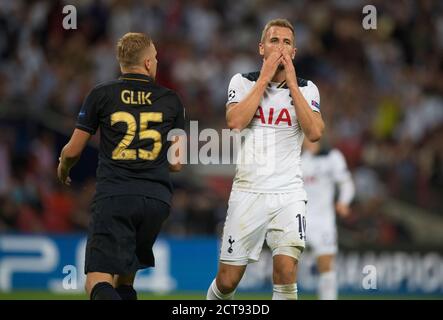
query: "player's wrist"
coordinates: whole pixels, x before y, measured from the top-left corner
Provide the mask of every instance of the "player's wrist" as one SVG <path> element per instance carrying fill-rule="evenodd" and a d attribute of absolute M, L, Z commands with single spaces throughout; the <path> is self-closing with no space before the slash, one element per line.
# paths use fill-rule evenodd
<path fill-rule="evenodd" d="M 286 79 L 286 83 L 287 87 L 291 90 L 295 90 L 298 94 L 299 92 L 300 94 L 299 89 L 296 79 L 292 79 L 288 78 L 290 79 Z"/>
<path fill-rule="evenodd" d="M 260 76 L 257 80 L 257 82 L 256 82 L 258 86 L 262 87 L 266 87 L 270 81 L 270 78 L 268 81 L 266 77 L 264 77 Z"/>
<path fill-rule="evenodd" d="M 69 176 L 70 173 L 70 169 L 65 168 L 61 168 L 60 172 L 61 174 L 61 176 L 65 177 Z"/>
<path fill-rule="evenodd" d="M 74 161 L 69 161 L 68 159 L 64 159 L 62 158 L 59 165 L 60 166 L 60 170 L 64 173 L 69 174 L 69 173 L 71 169 L 74 164 Z"/>

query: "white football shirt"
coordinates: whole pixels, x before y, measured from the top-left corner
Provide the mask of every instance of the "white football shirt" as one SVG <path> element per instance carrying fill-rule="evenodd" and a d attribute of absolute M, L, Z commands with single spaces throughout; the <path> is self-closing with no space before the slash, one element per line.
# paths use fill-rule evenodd
<path fill-rule="evenodd" d="M 304 185 L 306 191 L 309 199 L 307 207 L 309 222 L 315 224 L 315 222 L 322 223 L 331 220 L 335 221 L 335 214 L 334 203 L 335 187 L 338 186 L 338 197 L 337 201 L 349 205 L 353 198 L 355 193 L 354 184 L 343 154 L 337 149 L 333 149 L 329 151 L 322 151 L 315 155 L 308 151 L 304 151 L 301 156 Z"/>
<path fill-rule="evenodd" d="M 278 193 L 295 192 L 294 196 L 302 200 L 306 200 L 306 194 L 303 188 L 300 154 L 304 135 L 296 115 L 289 89 L 284 83 L 270 83 L 263 94 L 257 111 L 247 128 L 242 130 L 241 147 L 237 154 L 236 173 L 233 183 L 233 190 L 238 190 L 263 193 Z M 252 88 L 258 79 L 259 72 L 244 74 L 235 74 L 229 84 L 227 105 L 231 103 L 240 102 Z M 311 81 L 298 78 L 298 85 L 302 94 L 313 111 L 320 112 L 320 101 L 319 92 L 315 84 Z"/>

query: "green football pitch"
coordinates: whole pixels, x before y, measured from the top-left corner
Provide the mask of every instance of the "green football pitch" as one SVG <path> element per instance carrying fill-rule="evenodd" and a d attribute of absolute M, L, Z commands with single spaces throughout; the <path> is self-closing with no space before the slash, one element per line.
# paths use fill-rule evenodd
<path fill-rule="evenodd" d="M 84 294 L 62 294 L 40 291 L 15 291 L 7 293 L 0 292 L 0 300 L 86 300 L 87 296 Z M 338 298 L 345 300 L 410 300 L 408 299 L 433 300 L 438 299 L 443 301 L 443 296 L 429 295 L 379 295 L 376 294 L 372 295 L 342 295 Z M 201 300 L 205 299 L 206 292 L 179 292 L 168 294 L 139 293 L 139 300 Z M 238 293 L 236 296 L 236 300 L 271 300 L 271 294 L 259 293 Z M 299 293 L 299 300 L 314 300 L 316 299 L 315 295 Z"/>

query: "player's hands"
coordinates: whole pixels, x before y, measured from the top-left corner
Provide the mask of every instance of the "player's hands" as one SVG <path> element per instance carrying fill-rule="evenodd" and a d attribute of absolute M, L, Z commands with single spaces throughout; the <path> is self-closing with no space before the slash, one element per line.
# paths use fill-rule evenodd
<path fill-rule="evenodd" d="M 61 160 L 59 157 L 59 162 L 60 160 L 57 170 L 57 175 L 59 180 L 65 185 L 70 186 L 71 184 L 71 179 L 69 176 L 69 170 L 68 170 L 62 166 Z"/>
<path fill-rule="evenodd" d="M 274 76 L 277 69 L 280 63 L 282 63 L 283 56 L 281 51 L 274 51 L 267 58 L 263 60 L 263 64 L 261 69 L 260 76 L 261 79 L 268 83 L 271 81 Z"/>
<path fill-rule="evenodd" d="M 285 73 L 286 83 L 288 87 L 295 86 L 297 86 L 297 79 L 295 70 L 293 62 L 291 56 L 287 53 L 282 53 L 282 63 L 284 67 Z"/>
<path fill-rule="evenodd" d="M 351 211 L 349 206 L 345 204 L 341 203 L 336 203 L 335 208 L 335 209 L 337 213 L 340 217 L 345 218 L 349 216 Z"/>

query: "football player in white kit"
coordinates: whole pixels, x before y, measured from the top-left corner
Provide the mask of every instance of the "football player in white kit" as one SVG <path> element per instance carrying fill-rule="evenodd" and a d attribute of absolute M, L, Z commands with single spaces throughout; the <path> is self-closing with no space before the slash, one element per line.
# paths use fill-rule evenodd
<path fill-rule="evenodd" d="M 234 74 L 229 85 L 226 117 L 229 128 L 247 132 L 240 153 L 241 157 L 253 154 L 253 158 L 264 158 L 266 163 L 274 163 L 273 169 L 260 171 L 253 165 L 238 162 L 229 202 L 222 240 L 218 273 L 208 289 L 207 299 L 214 300 L 232 299 L 248 263 L 258 261 L 265 239 L 273 254 L 273 299 L 286 300 L 297 300 L 297 287 L 296 282 L 297 264 L 305 245 L 305 231 L 306 193 L 303 188 L 300 160 L 301 147 L 305 136 L 312 141 L 320 140 L 325 127 L 320 112 L 320 101 L 318 89 L 311 81 L 297 78 L 293 63 L 296 52 L 294 27 L 285 19 L 275 19 L 266 24 L 259 45 L 259 52 L 263 59 L 262 71 L 245 74 Z"/>
<path fill-rule="evenodd" d="M 337 252 L 337 236 L 335 212 L 344 218 L 350 214 L 350 205 L 355 193 L 355 189 L 351 174 L 347 167 L 346 161 L 342 153 L 337 149 L 321 149 L 320 143 L 316 142 L 311 142 L 305 139 L 303 146 L 302 161 L 302 168 L 305 188 L 308 196 L 307 211 L 307 223 L 309 230 L 307 237 L 307 245 L 312 248 L 313 253 L 317 261 L 317 268 L 319 273 L 318 292 L 319 299 L 324 300 L 336 300 L 338 291 L 334 259 Z M 336 201 L 334 198 L 336 186 L 338 192 Z"/>

